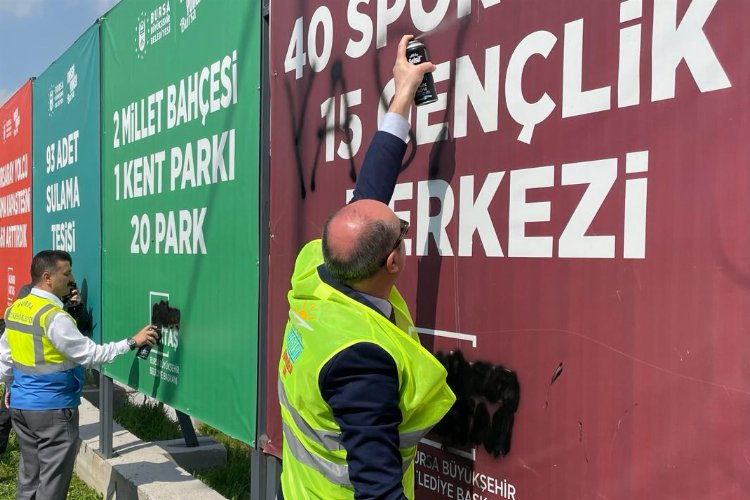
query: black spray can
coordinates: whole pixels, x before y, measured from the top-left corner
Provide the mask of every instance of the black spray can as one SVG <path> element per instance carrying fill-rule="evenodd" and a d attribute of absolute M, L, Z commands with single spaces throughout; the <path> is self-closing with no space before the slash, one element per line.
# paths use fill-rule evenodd
<path fill-rule="evenodd" d="M 426 73 L 415 94 L 415 103 L 417 106 L 437 101 L 437 95 L 433 77 L 431 73 Z M 406 50 L 406 56 L 408 61 L 412 64 L 417 65 L 429 61 L 429 59 L 426 47 L 421 41 L 413 40 L 408 43 Z"/>
<path fill-rule="evenodd" d="M 139 348 L 136 354 L 137 357 L 144 360 L 147 359 L 153 346 L 145 344 Z M 152 329 L 157 333 L 157 346 L 159 343 L 162 331 L 162 326 L 156 326 Z"/>

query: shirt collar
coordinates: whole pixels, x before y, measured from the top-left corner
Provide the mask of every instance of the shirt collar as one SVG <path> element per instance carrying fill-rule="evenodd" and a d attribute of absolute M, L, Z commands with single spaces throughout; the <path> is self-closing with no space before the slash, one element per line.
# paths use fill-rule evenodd
<path fill-rule="evenodd" d="M 392 311 L 392 306 L 389 301 L 360 292 L 340 283 L 327 269 L 323 263 L 317 267 L 318 274 L 321 280 L 339 291 L 350 298 L 367 306 L 389 319 Z"/>
<path fill-rule="evenodd" d="M 47 299 L 53 302 L 53 303 L 61 308 L 63 307 L 63 304 L 59 297 L 51 293 L 41 289 L 33 287 L 30 293 L 39 297 Z"/>
<path fill-rule="evenodd" d="M 376 308 L 381 311 L 385 317 L 390 317 L 393 308 L 390 302 L 387 300 L 367 294 L 363 292 L 358 292 L 362 295 L 373 304 Z"/>

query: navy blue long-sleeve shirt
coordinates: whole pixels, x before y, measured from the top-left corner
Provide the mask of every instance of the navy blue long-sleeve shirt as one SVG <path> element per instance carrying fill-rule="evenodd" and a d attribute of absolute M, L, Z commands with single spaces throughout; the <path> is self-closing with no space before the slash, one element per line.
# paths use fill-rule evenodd
<path fill-rule="evenodd" d="M 398 371 L 394 360 L 384 349 L 374 343 L 357 343 L 343 350 L 329 360 L 320 372 L 318 381 L 321 394 L 332 410 L 334 419 L 342 430 L 341 443 L 346 450 L 349 478 L 354 488 L 356 499 L 404 499 L 402 483 L 402 462 L 399 450 L 400 441 L 398 428 L 403 420 L 399 405 L 400 399 Z M 350 297 L 382 314 L 366 297 L 352 289 L 337 283 L 328 273 L 323 265 L 318 270 L 321 279 Z"/>
<path fill-rule="evenodd" d="M 395 361 L 383 348 L 371 343 L 358 343 L 341 351 L 324 366 L 319 376 L 319 386 L 324 400 L 331 406 L 334 418 L 342 430 L 342 444 L 347 451 L 349 478 L 355 490 L 355 499 L 406 499 L 401 481 L 403 473 L 398 428 L 402 421 L 398 374 Z M 375 135 L 367 151 L 355 189 L 352 201 L 363 199 L 375 199 L 387 204 L 392 196 L 406 149 L 406 142 L 387 132 L 379 131 Z M 381 313 L 366 297 L 352 289 L 340 284 L 321 266 L 318 273 L 322 279 L 347 295 Z"/>
<path fill-rule="evenodd" d="M 371 199 L 380 201 L 385 204 L 389 203 L 394 191 L 406 149 L 406 143 L 399 138 L 385 131 L 377 131 L 367 151 L 353 194 L 352 202 L 363 199 Z"/>
<path fill-rule="evenodd" d="M 398 428 L 402 421 L 398 374 L 395 361 L 385 350 L 373 343 L 358 343 L 343 350 L 326 363 L 319 375 L 318 383 L 323 398 L 330 406 L 335 420 L 341 429 L 343 446 L 347 453 L 348 476 L 355 490 L 354 499 L 373 499 L 400 500 L 405 498 L 401 481 L 403 473 Z M 355 188 L 352 200 L 373 199 L 387 204 L 391 199 L 406 149 L 406 142 L 397 136 L 381 130 L 376 133 L 367 151 Z M 321 279 L 343 293 L 383 314 L 366 296 L 336 281 L 323 266 L 317 268 Z"/>
<path fill-rule="evenodd" d="M 393 500 L 406 498 L 401 481 L 403 473 L 398 428 L 402 421 L 398 374 L 395 361 L 382 347 L 371 343 L 359 343 L 344 349 L 326 363 L 317 379 L 320 393 L 331 408 L 334 419 L 341 429 L 341 442 L 345 450 L 350 480 L 354 489 L 354 499 L 380 499 Z M 351 201 L 370 199 L 388 203 L 393 194 L 406 150 L 406 143 L 399 135 L 408 130 L 408 124 L 402 117 L 386 115 L 386 119 L 397 127 L 383 127 L 394 132 L 377 131 L 367 150 Z M 321 279 L 351 298 L 383 314 L 366 296 L 336 281 L 322 265 L 317 269 Z M 284 498 L 280 490 L 279 498 Z"/>

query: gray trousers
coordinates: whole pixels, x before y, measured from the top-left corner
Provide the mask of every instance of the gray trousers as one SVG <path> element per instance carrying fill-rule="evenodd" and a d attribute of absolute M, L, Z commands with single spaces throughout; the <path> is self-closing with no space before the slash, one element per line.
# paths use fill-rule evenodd
<path fill-rule="evenodd" d="M 21 455 L 17 485 L 16 500 L 65 500 L 71 479 L 78 449 L 79 423 L 78 408 L 51 410 L 22 410 L 11 408 L 11 415 Z"/>
<path fill-rule="evenodd" d="M 2 458 L 7 448 L 10 433 L 12 426 L 10 413 L 4 402 L 4 390 L 0 390 L 0 458 Z"/>

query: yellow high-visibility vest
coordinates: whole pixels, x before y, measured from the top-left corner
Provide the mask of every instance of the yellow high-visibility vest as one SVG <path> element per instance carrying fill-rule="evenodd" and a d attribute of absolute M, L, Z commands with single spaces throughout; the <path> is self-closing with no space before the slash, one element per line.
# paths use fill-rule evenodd
<path fill-rule="evenodd" d="M 5 318 L 7 334 L 14 366 L 19 368 L 28 373 L 46 373 L 64 370 L 72 366 L 66 366 L 67 359 L 52 345 L 46 334 L 47 326 L 51 318 L 57 314 L 67 314 L 63 309 L 47 299 L 31 294 L 18 300 L 7 310 Z"/>
<path fill-rule="evenodd" d="M 282 487 L 285 498 L 299 500 L 311 498 L 352 499 L 354 491 L 349 478 L 345 450 L 341 444 L 341 431 L 330 408 L 321 395 L 318 383 L 320 372 L 329 360 L 342 350 L 360 342 L 374 343 L 384 349 L 395 361 L 399 378 L 400 408 L 403 419 L 399 427 L 401 456 L 403 465 L 402 483 L 406 496 L 411 499 L 414 495 L 414 459 L 419 441 L 444 415 L 454 403 L 455 397 L 446 382 L 446 370 L 420 343 L 405 301 L 395 287 L 388 298 L 394 309 L 396 324 L 369 307 L 352 299 L 321 280 L 316 269 L 323 261 L 320 239 L 307 244 L 298 255 L 292 280 L 292 289 L 288 295 L 290 307 L 279 366 L 279 393 L 284 441 L 283 454 Z"/>
<path fill-rule="evenodd" d="M 61 354 L 50 341 L 47 335 L 47 329 L 52 319 L 59 314 L 69 315 L 55 303 L 45 298 L 31 294 L 15 301 L 7 310 L 5 316 L 6 329 L 5 333 L 10 347 L 14 377 L 12 388 L 11 407 L 28 410 L 45 410 L 77 407 L 80 403 L 80 392 L 83 386 L 83 367 Z"/>

